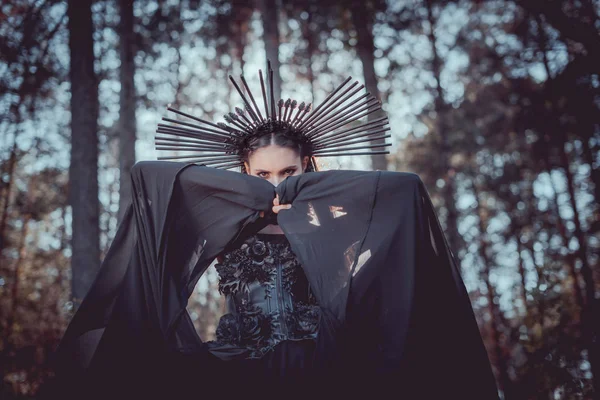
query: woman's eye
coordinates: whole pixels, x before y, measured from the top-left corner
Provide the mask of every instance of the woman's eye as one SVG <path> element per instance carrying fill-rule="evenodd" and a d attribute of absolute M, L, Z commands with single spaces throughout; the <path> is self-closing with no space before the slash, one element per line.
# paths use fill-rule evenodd
<path fill-rule="evenodd" d="M 293 169 L 289 169 L 285 171 L 285 174 L 292 174 L 296 171 Z"/>
<path fill-rule="evenodd" d="M 260 177 L 264 178 L 267 177 L 268 174 L 265 172 L 259 172 L 257 175 Z"/>

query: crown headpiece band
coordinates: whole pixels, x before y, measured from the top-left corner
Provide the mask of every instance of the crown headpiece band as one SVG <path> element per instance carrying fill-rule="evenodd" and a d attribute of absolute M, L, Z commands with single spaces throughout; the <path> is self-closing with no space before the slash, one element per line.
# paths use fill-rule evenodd
<path fill-rule="evenodd" d="M 259 70 L 264 116 L 242 75 L 241 81 L 247 93 L 247 97 L 232 76 L 228 76 L 244 102 L 244 109 L 236 107 L 234 111 L 224 116 L 226 123 L 213 123 L 191 115 L 171 107 L 168 110 L 202 124 L 203 125 L 162 117 L 164 121 L 172 124 L 158 124 L 157 134 L 167 135 L 155 137 L 156 150 L 165 151 L 189 151 L 192 155 L 176 155 L 159 157 L 158 160 L 178 160 L 189 159 L 188 161 L 214 167 L 227 169 L 243 166 L 242 156 L 254 139 L 274 132 L 285 131 L 287 135 L 298 136 L 299 142 L 307 145 L 311 150 L 311 155 L 317 157 L 360 155 L 389 154 L 387 150 L 376 150 L 392 145 L 384 141 L 392 135 L 387 134 L 389 121 L 387 115 L 368 122 L 362 122 L 355 126 L 343 128 L 347 125 L 381 109 L 381 102 L 368 92 L 356 98 L 351 98 L 365 87 L 357 81 L 347 86 L 353 78 L 349 77 L 324 99 L 320 105 L 313 110 L 311 104 L 306 105 L 290 99 L 275 101 L 273 93 L 273 71 L 268 61 L 267 86 L 263 78 L 262 70 Z M 370 145 L 364 143 L 382 139 L 382 143 Z"/>

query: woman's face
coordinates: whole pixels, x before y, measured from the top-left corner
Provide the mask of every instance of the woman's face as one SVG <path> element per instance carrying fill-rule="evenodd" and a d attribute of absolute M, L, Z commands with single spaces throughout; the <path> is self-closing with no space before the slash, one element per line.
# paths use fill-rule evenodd
<path fill-rule="evenodd" d="M 248 157 L 248 162 L 244 162 L 247 173 L 264 179 L 276 186 L 289 176 L 302 174 L 307 166 L 309 157 L 305 156 L 303 160 L 296 151 L 292 149 L 275 145 L 269 145 L 258 149 L 252 152 Z"/>

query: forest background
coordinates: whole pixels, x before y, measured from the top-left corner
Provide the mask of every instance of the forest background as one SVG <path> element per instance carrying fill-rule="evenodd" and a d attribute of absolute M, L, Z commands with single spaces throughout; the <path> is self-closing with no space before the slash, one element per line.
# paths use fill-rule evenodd
<path fill-rule="evenodd" d="M 324 169 L 374 169 L 416 172 L 422 178 L 433 199 L 450 244 L 459 261 L 503 399 L 589 399 L 600 392 L 600 360 L 598 340 L 598 300 L 600 244 L 600 76 L 600 5 L 594 0 L 443 1 L 431 0 L 260 0 L 256 1 L 196 0 L 3 0 L 0 7 L 0 360 L 1 398 L 32 398 L 50 374 L 48 359 L 93 280 L 115 233 L 123 206 L 130 195 L 129 172 L 135 161 L 157 159 L 152 138 L 168 103 L 210 120 L 219 120 L 241 102 L 227 78 L 243 74 L 255 86 L 257 71 L 270 59 L 275 70 L 275 96 L 318 103 L 349 75 L 365 83 L 368 91 L 380 98 L 391 120 L 391 155 L 320 160 Z M 210 339 L 223 308 L 213 268 L 199 282 L 187 308 L 203 338 Z"/>

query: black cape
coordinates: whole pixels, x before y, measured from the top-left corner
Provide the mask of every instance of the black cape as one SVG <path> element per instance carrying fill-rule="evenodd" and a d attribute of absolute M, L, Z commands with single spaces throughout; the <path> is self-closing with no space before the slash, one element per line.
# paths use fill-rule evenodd
<path fill-rule="evenodd" d="M 436 399 L 440 398 L 497 399 L 497 389 L 488 358 L 454 254 L 450 251 L 425 186 L 417 174 L 404 172 L 324 171 L 289 177 L 277 187 L 258 177 L 185 163 L 148 161 L 138 163 L 132 168 L 133 197 L 95 281 L 69 325 L 53 358 L 57 376 L 42 392 L 65 398 L 139 398 L 184 392 L 193 387 L 197 396 L 227 382 L 227 371 L 209 371 L 207 347 L 195 329 L 185 306 L 198 280 L 214 258 L 237 241 L 267 225 L 274 195 L 278 193 L 282 202 L 293 206 L 275 216 L 301 263 L 322 310 L 314 367 L 322 369 L 323 382 L 339 392 L 384 387 L 402 398 Z M 259 216 L 261 211 L 267 211 L 266 219 Z"/>

